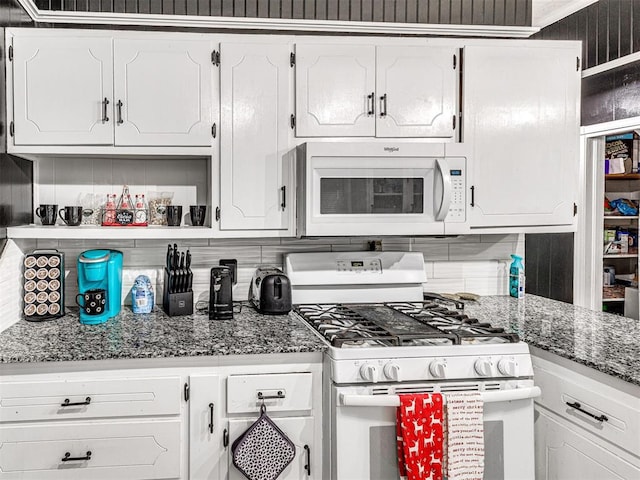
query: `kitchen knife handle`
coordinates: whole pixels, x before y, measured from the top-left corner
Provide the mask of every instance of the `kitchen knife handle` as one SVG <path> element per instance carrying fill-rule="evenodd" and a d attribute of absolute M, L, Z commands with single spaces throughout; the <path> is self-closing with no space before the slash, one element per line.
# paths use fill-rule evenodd
<path fill-rule="evenodd" d="M 123 104 L 121 100 L 118 100 L 117 104 L 117 116 L 118 114 L 117 124 L 121 124 L 123 123 L 122 114 L 122 108 Z"/>
<path fill-rule="evenodd" d="M 104 123 L 109 122 L 108 114 L 107 111 L 107 107 L 110 102 L 109 101 L 106 96 L 102 102 L 103 110 L 102 122 Z"/>

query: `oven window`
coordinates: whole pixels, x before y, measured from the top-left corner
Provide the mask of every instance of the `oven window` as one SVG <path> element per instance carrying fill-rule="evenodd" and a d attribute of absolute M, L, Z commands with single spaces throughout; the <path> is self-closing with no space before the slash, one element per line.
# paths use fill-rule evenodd
<path fill-rule="evenodd" d="M 369 428 L 369 444 L 370 480 L 392 480 L 399 479 L 396 448 L 396 426 L 376 426 Z M 502 421 L 484 421 L 485 446 L 484 475 L 484 480 L 505 480 L 504 467 L 504 426 Z"/>
<path fill-rule="evenodd" d="M 424 191 L 424 178 L 320 178 L 320 214 L 422 214 L 424 209 L 423 195 Z"/>

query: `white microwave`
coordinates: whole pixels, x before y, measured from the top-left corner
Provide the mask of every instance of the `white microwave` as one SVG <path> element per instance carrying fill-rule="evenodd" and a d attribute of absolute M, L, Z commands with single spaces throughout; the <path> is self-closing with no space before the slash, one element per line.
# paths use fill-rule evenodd
<path fill-rule="evenodd" d="M 297 236 L 422 235 L 442 235 L 448 233 L 447 225 L 460 225 L 466 223 L 466 159 L 461 157 L 444 157 L 444 144 L 430 143 L 399 143 L 313 142 L 298 146 L 296 162 L 297 190 Z M 452 228 L 451 234 L 460 229 Z"/>

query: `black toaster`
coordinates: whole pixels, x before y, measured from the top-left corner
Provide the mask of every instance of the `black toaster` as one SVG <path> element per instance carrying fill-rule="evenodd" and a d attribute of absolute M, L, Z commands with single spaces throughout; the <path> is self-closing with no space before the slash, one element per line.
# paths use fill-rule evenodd
<path fill-rule="evenodd" d="M 280 269 L 273 267 L 258 267 L 255 272 L 250 285 L 248 298 L 250 303 L 255 307 L 258 312 L 266 314 L 284 314 L 289 312 L 292 308 L 291 297 L 291 287 L 289 279 Z"/>

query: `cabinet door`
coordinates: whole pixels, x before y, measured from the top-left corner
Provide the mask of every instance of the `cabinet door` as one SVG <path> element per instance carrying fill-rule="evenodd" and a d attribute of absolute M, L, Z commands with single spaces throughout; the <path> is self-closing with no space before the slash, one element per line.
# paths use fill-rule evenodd
<path fill-rule="evenodd" d="M 375 136 L 375 117 L 373 109 L 373 103 L 375 99 L 375 47 L 364 45 L 296 45 L 296 137 L 346 136 Z"/>
<path fill-rule="evenodd" d="M 290 131 L 288 124 L 291 112 L 290 89 L 292 76 L 289 61 L 290 48 L 285 45 L 237 44 L 222 44 L 221 49 L 221 77 L 220 81 L 221 99 L 221 127 L 220 131 L 221 161 L 220 169 L 221 209 L 220 228 L 224 230 L 269 229 L 288 229 L 288 210 L 293 192 L 289 184 L 290 169 L 287 153 L 290 149 Z"/>
<path fill-rule="evenodd" d="M 116 145 L 129 146 L 209 146 L 212 140 L 211 87 L 212 66 L 210 41 L 205 40 L 165 39 L 116 39 L 114 43 L 114 63 L 115 87 L 114 104 Z"/>
<path fill-rule="evenodd" d="M 630 464 L 587 437 L 580 434 L 578 428 L 550 414 L 545 410 L 537 409 L 535 425 L 536 451 L 536 480 L 635 480 L 640 478 L 640 468 Z"/>
<path fill-rule="evenodd" d="M 189 466 L 190 478 L 201 480 L 216 480 L 220 478 L 220 463 L 225 460 L 225 448 L 223 444 L 223 436 L 226 425 L 223 425 L 224 406 L 222 402 L 220 377 L 216 375 L 192 375 L 189 379 L 190 390 L 189 409 Z"/>
<path fill-rule="evenodd" d="M 51 36 L 17 37 L 13 38 L 13 81 L 15 134 L 13 142 L 17 145 L 77 145 L 81 144 L 110 145 L 113 141 L 112 89 L 113 85 L 112 54 L 112 39 L 107 37 L 93 38 L 66 37 L 59 35 Z M 104 100 L 110 102 L 104 112 Z"/>
<path fill-rule="evenodd" d="M 376 137 L 453 137 L 455 130 L 454 117 L 457 111 L 457 98 L 458 86 L 457 63 L 458 49 L 450 47 L 377 47 L 376 78 L 377 107 L 376 124 Z"/>
<path fill-rule="evenodd" d="M 465 130 L 464 141 L 470 148 L 471 157 L 468 164 L 471 170 L 470 184 L 474 187 L 470 212 L 470 226 L 492 226 L 564 225 L 573 223 L 573 209 L 578 173 L 579 97 L 580 73 L 575 69 L 579 48 L 572 46 L 519 46 L 475 46 L 465 48 L 464 65 Z"/>
<path fill-rule="evenodd" d="M 281 418 L 269 417 L 295 446 L 295 456 L 293 460 L 283 471 L 278 478 L 280 480 L 306 480 L 320 477 L 314 475 L 313 465 L 310 465 L 310 456 L 313 455 L 313 433 L 314 417 L 293 417 Z M 232 445 L 258 418 L 250 418 L 252 419 L 231 420 L 229 423 L 229 444 Z M 233 465 L 231 448 L 229 448 L 229 465 L 228 480 L 244 480 L 246 477 Z"/>

